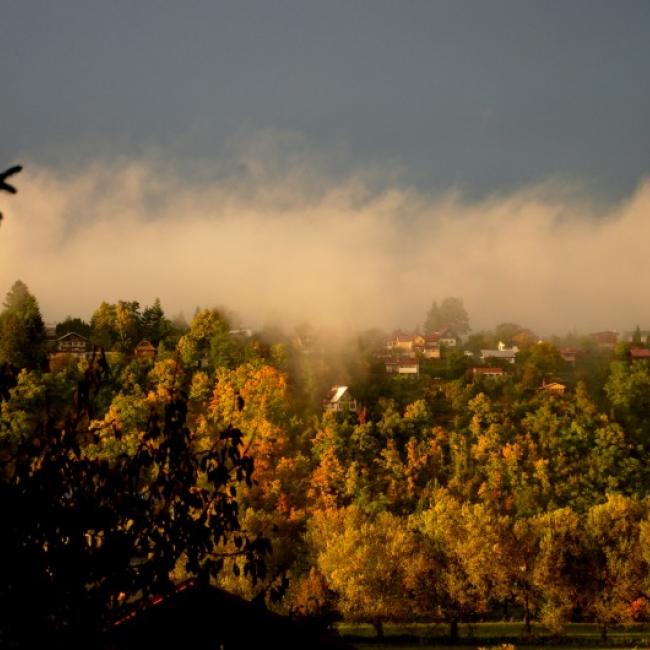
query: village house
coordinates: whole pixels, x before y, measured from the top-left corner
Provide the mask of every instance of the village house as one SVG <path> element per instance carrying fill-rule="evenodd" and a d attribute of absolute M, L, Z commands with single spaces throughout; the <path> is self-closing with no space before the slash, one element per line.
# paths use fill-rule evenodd
<path fill-rule="evenodd" d="M 389 374 L 394 374 L 415 376 L 419 376 L 419 363 L 417 359 L 409 357 L 396 358 L 388 357 L 384 360 L 386 372 Z"/>
<path fill-rule="evenodd" d="M 650 360 L 650 350 L 645 348 L 638 348 L 634 347 L 636 348 L 631 348 L 629 352 L 631 360 Z"/>
<path fill-rule="evenodd" d="M 323 409 L 327 412 L 357 412 L 357 401 L 351 394 L 348 387 L 336 385 L 332 387 L 328 396 L 323 402 Z"/>
<path fill-rule="evenodd" d="M 56 339 L 55 344 L 55 353 L 61 353 L 70 354 L 81 357 L 85 356 L 91 352 L 93 347 L 90 341 L 85 337 L 74 332 L 70 332 Z"/>
<path fill-rule="evenodd" d="M 152 359 L 155 358 L 157 351 L 155 347 L 149 340 L 144 339 L 135 347 L 134 351 L 134 355 L 137 359 L 142 360 Z"/>
<path fill-rule="evenodd" d="M 440 345 L 447 347 L 456 347 L 459 342 L 459 337 L 450 330 L 445 329 L 439 332 L 433 334 L 438 337 Z"/>
<path fill-rule="evenodd" d="M 422 351 L 423 356 L 428 359 L 439 359 L 441 355 L 440 348 L 442 341 L 437 335 L 432 334 L 424 336 L 424 347 Z"/>
<path fill-rule="evenodd" d="M 575 366 L 576 360 L 578 356 L 581 352 L 579 349 L 573 348 L 562 348 L 558 350 L 563 360 L 573 366 Z"/>
<path fill-rule="evenodd" d="M 480 359 L 482 362 L 486 362 L 491 359 L 496 359 L 505 361 L 511 364 L 514 364 L 516 359 L 516 354 L 520 351 L 516 345 L 510 348 L 506 347 L 505 343 L 500 340 L 496 349 L 482 349 L 480 353 Z"/>
<path fill-rule="evenodd" d="M 564 395 L 566 389 L 566 385 L 558 382 L 549 382 L 543 381 L 542 386 L 540 386 L 538 390 L 548 392 L 554 394 L 560 395 Z"/>
<path fill-rule="evenodd" d="M 407 334 L 397 330 L 386 343 L 386 348 L 389 352 L 396 353 L 402 357 L 406 357 L 415 358 L 419 353 L 426 358 L 440 358 L 440 347 L 441 341 L 438 335 L 434 334 L 424 336 L 420 334 Z"/>
<path fill-rule="evenodd" d="M 611 331 L 603 331 L 601 332 L 592 333 L 589 335 L 593 342 L 600 348 L 613 350 L 618 341 L 618 333 Z"/>
<path fill-rule="evenodd" d="M 650 343 L 650 330 L 636 330 L 634 331 L 627 331 L 622 334 L 621 340 L 628 343 L 637 343 L 646 344 Z"/>
<path fill-rule="evenodd" d="M 506 376 L 505 372 L 502 368 L 494 367 L 475 367 L 472 371 L 474 381 L 480 380 L 481 378 L 500 379 Z"/>
<path fill-rule="evenodd" d="M 404 357 L 409 357 L 414 358 L 416 355 L 416 347 L 420 346 L 424 347 L 424 338 L 418 334 L 408 334 L 398 330 L 386 341 L 386 348 L 389 352 L 398 354 Z"/>

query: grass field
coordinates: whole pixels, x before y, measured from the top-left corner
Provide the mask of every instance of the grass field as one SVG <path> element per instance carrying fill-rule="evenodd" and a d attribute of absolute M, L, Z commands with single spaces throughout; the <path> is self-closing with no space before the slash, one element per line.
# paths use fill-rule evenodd
<path fill-rule="evenodd" d="M 384 639 L 378 640 L 372 625 L 342 623 L 338 625 L 339 634 L 359 649 L 389 650 L 434 650 L 447 650 L 463 648 L 487 648 L 505 643 L 531 650 L 552 647 L 557 650 L 568 648 L 586 650 L 593 648 L 598 650 L 645 647 L 650 647 L 650 624 L 637 624 L 625 627 L 616 627 L 608 630 L 607 641 L 601 641 L 599 629 L 594 624 L 580 623 L 569 624 L 561 637 L 551 635 L 546 629 L 540 626 L 533 626 L 531 637 L 526 638 L 522 623 L 501 622 L 497 623 L 479 623 L 459 626 L 460 639 L 456 645 L 449 645 L 449 626 L 441 624 L 384 624 Z"/>

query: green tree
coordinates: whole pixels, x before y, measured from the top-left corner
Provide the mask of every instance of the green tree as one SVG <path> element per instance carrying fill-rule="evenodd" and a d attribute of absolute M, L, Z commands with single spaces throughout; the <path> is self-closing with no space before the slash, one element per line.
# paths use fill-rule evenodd
<path fill-rule="evenodd" d="M 435 300 L 428 312 L 424 325 L 424 330 L 426 334 L 446 329 L 451 331 L 458 335 L 465 335 L 470 331 L 469 318 L 467 313 L 464 307 L 462 298 L 456 297 L 447 297 L 439 305 Z"/>
<path fill-rule="evenodd" d="M 519 354 L 523 357 L 521 364 L 521 381 L 523 385 L 529 388 L 536 388 L 540 386 L 544 380 L 551 377 L 561 370 L 565 364 L 564 360 L 555 346 L 546 342 L 539 342 L 530 347 L 527 352 Z"/>
<path fill-rule="evenodd" d="M 166 317 L 161 305 L 160 299 L 156 298 L 153 305 L 147 307 L 143 310 L 141 320 L 141 331 L 143 338 L 147 339 L 157 346 L 160 342 L 165 340 L 172 334 L 173 326 L 170 320 Z"/>
<path fill-rule="evenodd" d="M 233 367 L 241 358 L 241 354 L 230 333 L 230 324 L 223 314 L 217 309 L 204 309 L 197 312 L 191 324 L 190 329 L 179 341 L 178 347 L 184 364 L 188 366 L 208 366 L 212 368 L 224 367 Z"/>
<path fill-rule="evenodd" d="M 75 317 L 67 316 L 64 320 L 57 324 L 55 329 L 57 338 L 69 333 L 73 332 L 86 337 L 90 337 L 91 333 L 91 329 L 90 325 L 79 317 Z"/>
<path fill-rule="evenodd" d="M 494 333 L 496 340 L 501 341 L 511 347 L 514 343 L 514 337 L 523 330 L 522 326 L 511 322 L 504 322 L 496 326 Z"/>
<path fill-rule="evenodd" d="M 39 369 L 45 366 L 46 361 L 45 344 L 46 338 L 44 325 L 36 298 L 29 291 L 27 285 L 18 279 L 7 294 L 4 304 L 4 309 L 0 314 L 0 363 L 8 363 L 19 368 Z"/>
<path fill-rule="evenodd" d="M 605 391 L 613 408 L 614 414 L 632 432 L 636 434 L 639 440 L 645 439 L 644 432 L 648 431 L 648 423 L 650 419 L 650 369 L 644 361 L 636 361 L 631 364 L 617 361 L 611 364 L 610 376 L 605 386 Z"/>

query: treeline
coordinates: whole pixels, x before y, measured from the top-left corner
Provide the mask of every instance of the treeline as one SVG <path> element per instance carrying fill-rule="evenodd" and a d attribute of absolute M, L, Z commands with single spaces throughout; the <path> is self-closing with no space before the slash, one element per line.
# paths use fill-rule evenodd
<path fill-rule="evenodd" d="M 111 360 L 94 393 L 77 456 L 85 462 L 114 464 L 138 455 L 151 436 L 152 419 L 181 397 L 186 409 L 184 420 L 193 455 L 212 449 L 232 428 L 242 432 L 241 447 L 255 461 L 251 482 L 236 485 L 238 520 L 247 536 L 270 540 L 273 551 L 255 586 L 246 576 L 244 557 L 225 554 L 222 569 L 213 578 L 221 585 L 295 614 L 330 621 L 337 616 L 374 623 L 379 633 L 385 620 L 447 620 L 453 637 L 460 621 L 520 616 L 528 630 L 533 619 L 558 632 L 571 620 L 595 620 L 605 634 L 610 625 L 646 619 L 650 584 L 650 398 L 650 366 L 612 358 L 574 373 L 575 382 L 561 395 L 537 389 L 549 372 L 569 372 L 554 345 L 529 341 L 513 369 L 500 380 L 473 380 L 464 354 L 450 352 L 416 379 L 387 376 L 376 356 L 383 342 L 380 335 L 338 345 L 335 352 L 309 327 L 290 337 L 271 332 L 249 338 L 233 335 L 227 318 L 219 310 L 199 310 L 172 346 L 163 333 L 156 359 L 138 360 L 126 354 Z M 1 346 L 4 369 L 1 381 L 0 442 L 5 474 L 18 450 L 24 453 L 43 430 L 64 430 L 75 393 L 91 362 L 73 358 L 55 374 L 28 362 L 30 357 L 9 356 Z M 117 327 L 118 312 L 128 314 L 127 302 L 98 309 L 107 317 L 91 323 L 91 336 L 112 329 L 104 342 L 129 348 L 137 336 Z M 357 412 L 323 413 L 321 400 L 332 383 L 346 383 L 361 403 Z M 193 574 L 193 564 L 179 561 L 168 570 L 175 581 Z M 154 320 L 133 307 L 141 322 L 168 322 L 158 303 Z M 0 327 L 16 304 L 11 294 L 0 317 Z M 433 305 L 430 326 L 440 327 L 440 306 Z M 200 488 L 208 475 L 200 471 L 189 478 Z M 235 552 L 242 540 L 228 537 L 225 548 Z M 436 377 L 435 364 L 447 372 Z M 460 328 L 466 320 L 455 311 Z"/>

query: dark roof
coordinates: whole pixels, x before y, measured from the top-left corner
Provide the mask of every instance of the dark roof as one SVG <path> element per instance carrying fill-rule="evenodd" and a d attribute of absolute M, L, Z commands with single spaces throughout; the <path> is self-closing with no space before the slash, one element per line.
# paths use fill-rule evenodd
<path fill-rule="evenodd" d="M 191 580 L 178 586 L 174 592 L 166 596 L 145 600 L 135 606 L 106 633 L 105 648 L 117 648 L 124 650 L 151 648 L 158 650 L 178 650 L 182 648 L 207 648 L 260 649 L 276 647 L 294 650 L 309 648 L 317 650 L 345 650 L 351 647 L 337 639 L 306 625 L 301 625 L 289 618 L 270 611 L 261 603 L 252 602 L 213 586 Z"/>
<path fill-rule="evenodd" d="M 81 339 L 85 341 L 89 341 L 90 340 L 86 337 L 75 332 L 69 332 L 56 339 L 58 340 L 56 341 L 61 341 L 67 338 L 72 337 L 73 337 Z"/>

